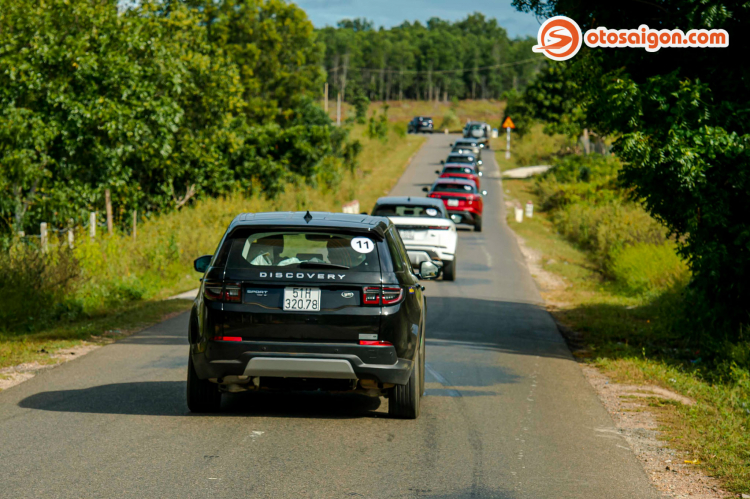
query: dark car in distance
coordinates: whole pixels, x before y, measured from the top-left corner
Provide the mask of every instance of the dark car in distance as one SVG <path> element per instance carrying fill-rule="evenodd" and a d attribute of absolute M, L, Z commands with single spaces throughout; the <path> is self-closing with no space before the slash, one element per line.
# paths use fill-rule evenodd
<path fill-rule="evenodd" d="M 425 299 L 419 279 L 437 278 L 440 271 L 432 262 L 423 262 L 415 273 L 398 232 L 388 218 L 349 214 L 285 212 L 275 213 L 240 214 L 231 222 L 214 255 L 202 256 L 194 262 L 195 270 L 204 273 L 200 290 L 191 312 L 188 335 L 190 347 L 187 383 L 187 405 L 192 412 L 212 412 L 220 410 L 222 393 L 264 390 L 306 390 L 351 391 L 388 397 L 391 416 L 416 419 L 424 386 L 425 338 Z"/>
<path fill-rule="evenodd" d="M 412 119 L 408 124 L 407 131 L 409 133 L 432 132 L 434 127 L 433 119 L 431 117 L 417 116 Z"/>
<path fill-rule="evenodd" d="M 441 164 L 445 165 L 462 166 L 469 166 L 476 169 L 477 171 L 481 171 L 481 166 L 484 162 L 475 156 L 468 154 L 463 154 L 451 153 L 445 160 L 441 160 Z"/>
<path fill-rule="evenodd" d="M 477 141 L 480 148 L 490 148 L 491 126 L 483 122 L 473 122 L 469 121 L 465 126 L 463 130 L 463 137 L 473 139 Z"/>

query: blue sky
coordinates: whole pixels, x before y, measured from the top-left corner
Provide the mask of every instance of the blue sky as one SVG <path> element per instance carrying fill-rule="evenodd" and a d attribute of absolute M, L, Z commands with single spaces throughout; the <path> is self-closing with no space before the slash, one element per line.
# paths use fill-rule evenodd
<path fill-rule="evenodd" d="M 474 0 L 470 1 L 450 0 L 292 0 L 307 12 L 308 16 L 316 27 L 333 26 L 341 19 L 362 17 L 375 22 L 376 26 L 392 27 L 407 20 L 412 22 L 416 20 L 423 22 L 432 17 L 436 17 L 453 21 L 461 19 L 473 12 L 480 12 L 488 17 L 497 19 L 499 25 L 505 28 L 511 37 L 529 35 L 535 37 L 540 24 L 533 15 L 519 12 L 511 6 L 511 0 Z"/>

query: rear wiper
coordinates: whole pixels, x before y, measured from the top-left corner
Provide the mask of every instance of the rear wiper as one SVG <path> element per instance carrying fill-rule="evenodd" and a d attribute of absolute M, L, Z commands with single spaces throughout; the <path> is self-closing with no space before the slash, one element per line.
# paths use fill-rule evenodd
<path fill-rule="evenodd" d="M 343 265 L 321 262 L 301 262 L 299 265 L 300 268 L 322 268 L 343 269 L 349 269 L 350 267 Z"/>

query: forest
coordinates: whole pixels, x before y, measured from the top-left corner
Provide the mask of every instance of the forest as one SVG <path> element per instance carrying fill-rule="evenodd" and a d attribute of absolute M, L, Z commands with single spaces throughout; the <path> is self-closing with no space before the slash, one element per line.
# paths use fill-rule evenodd
<path fill-rule="evenodd" d="M 0 205 L 0 235 L 22 232 L 37 234 L 40 222 L 47 222 L 52 230 L 83 225 L 90 211 L 103 210 L 105 190 L 110 190 L 116 225 L 124 226 L 134 210 L 144 216 L 179 208 L 199 198 L 236 192 L 276 194 L 284 183 L 334 183 L 340 172 L 354 161 L 358 146 L 347 137 L 348 129 L 334 127 L 317 104 L 326 75 L 322 69 L 323 47 L 305 13 L 293 4 L 279 0 L 169 1 L 142 1 L 126 9 L 116 0 L 93 2 L 86 0 L 1 0 L 0 5 Z"/>
<path fill-rule="evenodd" d="M 524 88 L 544 63 L 544 58 L 530 51 L 536 40 L 532 38 L 510 39 L 505 29 L 494 19 L 489 19 L 480 13 L 475 13 L 460 21 L 454 22 L 433 18 L 423 24 L 406 22 L 392 29 L 376 28 L 373 23 L 363 19 L 343 20 L 335 27 L 328 27 L 318 30 L 319 37 L 325 48 L 325 68 L 332 98 L 340 93 L 343 100 L 352 100 L 362 95 L 373 101 L 415 99 L 421 100 L 478 99 L 499 99 L 507 90 Z"/>

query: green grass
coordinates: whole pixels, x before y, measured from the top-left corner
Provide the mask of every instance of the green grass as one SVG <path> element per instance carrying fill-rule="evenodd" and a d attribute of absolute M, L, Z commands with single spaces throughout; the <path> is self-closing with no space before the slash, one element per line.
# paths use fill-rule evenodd
<path fill-rule="evenodd" d="M 454 124 L 450 131 L 460 131 L 467 121 L 485 121 L 495 128 L 499 127 L 504 116 L 505 101 L 491 100 L 464 100 L 456 103 L 450 102 L 438 102 L 407 100 L 398 101 L 386 101 L 389 107 L 388 114 L 390 123 L 406 123 L 416 116 L 429 116 L 433 118 L 436 130 L 442 132 L 440 126 L 447 115 L 454 115 L 459 122 Z M 342 107 L 342 122 L 348 117 L 353 117 L 355 112 L 353 106 L 343 102 Z M 368 112 L 368 116 L 381 111 L 384 102 L 371 102 Z M 336 100 L 329 102 L 329 116 L 335 120 L 336 116 Z"/>
<path fill-rule="evenodd" d="M 680 279 L 657 288 L 657 292 L 638 293 L 605 275 L 591 253 L 580 248 L 558 232 L 548 213 L 536 210 L 533 218 L 517 224 L 510 215 L 507 223 L 525 240 L 526 245 L 542 253 L 542 269 L 565 279 L 566 287 L 546 290 L 542 293 L 557 321 L 582 335 L 574 355 L 596 365 L 616 381 L 661 386 L 696 400 L 696 405 L 660 404 L 651 408 L 659 420 L 663 436 L 673 448 L 683 451 L 689 459 L 698 459 L 706 473 L 720 479 L 728 491 L 750 493 L 750 374 L 734 365 L 723 366 L 723 373 L 701 362 L 701 353 L 691 346 L 689 335 L 675 326 L 681 320 L 683 285 Z M 507 199 L 539 203 L 531 180 L 504 180 Z M 627 265 L 637 265 L 637 260 L 628 262 L 621 270 L 627 272 Z M 648 271 L 655 275 L 654 266 Z"/>
<path fill-rule="evenodd" d="M 0 368 L 12 366 L 24 363 L 35 362 L 44 365 L 57 363 L 59 361 L 51 356 L 57 351 L 81 345 L 84 341 L 97 344 L 105 344 L 146 328 L 175 314 L 188 310 L 192 304 L 192 300 L 162 300 L 126 304 L 100 315 L 61 324 L 33 333 L 24 335 L 6 334 L 0 335 Z"/>
<path fill-rule="evenodd" d="M 495 157 L 501 172 L 520 167 L 542 165 L 548 165 L 559 152 L 571 147 L 571 141 L 563 135 L 550 136 L 543 133 L 543 125 L 537 124 L 532 126 L 531 130 L 523 139 L 519 138 L 515 132 L 511 131 L 511 156 L 510 160 L 505 160 L 506 139 L 505 130 L 500 130 L 499 137 L 492 140 L 492 146 L 495 152 Z"/>
<path fill-rule="evenodd" d="M 65 241 L 52 239 L 49 253 L 43 255 L 19 246 L 14 248 L 0 263 L 0 270 L 12 277 L 14 285 L 3 287 L 10 295 L 0 297 L 5 305 L 0 312 L 0 368 L 26 362 L 54 362 L 49 356 L 57 350 L 92 340 L 110 330 L 128 331 L 157 321 L 166 314 L 186 309 L 190 304 L 182 301 L 161 301 L 165 298 L 199 286 L 199 275 L 192 270 L 192 262 L 196 257 L 211 253 L 232 219 L 241 212 L 282 211 L 290 210 L 339 211 L 344 203 L 358 198 L 362 211 L 369 211 L 377 198 L 389 192 L 398 180 L 409 160 L 425 140 L 424 136 L 401 134 L 392 126 L 386 142 L 364 136 L 364 126 L 353 129 L 352 136 L 363 143 L 357 171 L 345 172 L 337 186 L 288 185 L 285 191 L 275 199 L 267 199 L 260 195 L 247 197 L 237 194 L 220 198 L 200 200 L 192 206 L 145 220 L 138 226 L 137 241 L 127 234 L 100 235 L 92 241 L 83 231 L 77 232 L 74 250 L 69 251 Z M 28 290 L 22 295 L 10 291 L 16 289 Z"/>

